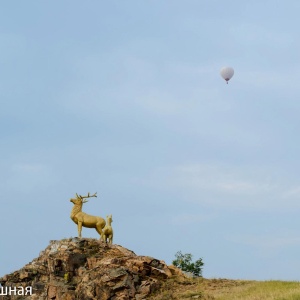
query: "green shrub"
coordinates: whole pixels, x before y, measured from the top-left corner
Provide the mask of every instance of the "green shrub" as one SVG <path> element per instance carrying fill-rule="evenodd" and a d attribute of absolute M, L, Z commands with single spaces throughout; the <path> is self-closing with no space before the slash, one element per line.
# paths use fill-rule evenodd
<path fill-rule="evenodd" d="M 180 251 L 178 251 L 175 255 L 175 257 L 176 259 L 172 261 L 172 264 L 177 267 L 181 269 L 183 271 L 192 273 L 193 275 L 198 277 L 201 276 L 202 276 L 202 268 L 204 264 L 201 257 L 200 259 L 199 259 L 194 262 L 192 262 L 192 254 L 184 254 Z"/>

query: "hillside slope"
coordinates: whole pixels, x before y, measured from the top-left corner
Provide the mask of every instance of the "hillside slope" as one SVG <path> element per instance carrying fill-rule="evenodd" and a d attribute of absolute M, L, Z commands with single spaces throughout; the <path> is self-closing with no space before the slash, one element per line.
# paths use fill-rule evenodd
<path fill-rule="evenodd" d="M 84 239 L 73 238 L 57 241 L 51 241 L 49 246 L 45 250 L 40 253 L 39 257 L 19 270 L 0 278 L 1 288 L 2 291 L 7 289 L 15 291 L 14 299 L 40 300 L 45 299 L 68 300 L 78 299 L 87 300 L 97 299 L 101 300 L 114 299 L 143 299 L 161 287 L 163 281 L 177 273 L 183 276 L 179 269 L 172 266 L 168 267 L 164 262 L 147 256 L 138 256 L 133 252 L 118 245 L 108 245 L 95 239 L 82 238 Z M 32 295 L 29 296 L 26 289 L 26 295 L 17 295 L 22 293 L 22 288 L 27 288 L 32 286 Z M 8 295 L 1 295 L 0 300 L 13 299 Z"/>
<path fill-rule="evenodd" d="M 300 300 L 300 282 L 275 281 L 252 281 L 240 280 L 218 279 L 206 279 L 202 278 L 196 279 L 191 279 L 185 278 L 183 281 L 181 277 L 174 277 L 163 282 L 162 287 L 147 299 L 160 300 L 177 300 L 190 299 L 213 300 L 292 300 Z"/>
<path fill-rule="evenodd" d="M 144 299 L 159 300 L 183 299 L 222 300 L 300 300 L 300 282 L 267 281 L 266 282 L 220 279 L 187 278 L 180 270 L 173 266 L 167 266 L 163 261 L 147 256 L 138 256 L 133 252 L 119 245 L 108 245 L 95 239 L 79 238 L 71 238 L 58 241 L 50 241 L 49 245 L 39 256 L 19 270 L 0 278 L 0 300 L 48 300 L 52 299 L 59 300 L 122 300 L 131 299 L 140 300 Z M 23 290 L 28 287 L 32 288 L 32 295 L 20 295 Z M 17 292 L 11 295 L 4 295 L 8 289 Z"/>

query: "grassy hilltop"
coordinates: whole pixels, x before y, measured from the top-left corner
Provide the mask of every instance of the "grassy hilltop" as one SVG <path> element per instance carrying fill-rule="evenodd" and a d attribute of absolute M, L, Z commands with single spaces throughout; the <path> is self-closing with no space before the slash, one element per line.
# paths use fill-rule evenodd
<path fill-rule="evenodd" d="M 300 300 L 300 282 L 270 281 L 251 281 L 239 280 L 217 279 L 206 279 L 200 278 L 198 279 L 191 279 L 179 280 L 175 279 L 171 281 L 167 281 L 163 287 L 156 294 L 149 298 L 153 300 L 185 299 L 220 300 Z"/>

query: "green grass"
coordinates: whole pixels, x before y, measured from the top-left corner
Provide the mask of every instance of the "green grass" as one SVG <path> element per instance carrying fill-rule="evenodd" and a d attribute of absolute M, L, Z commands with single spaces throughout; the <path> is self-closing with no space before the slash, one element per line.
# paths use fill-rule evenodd
<path fill-rule="evenodd" d="M 161 289 L 146 299 L 157 300 L 185 300 L 189 299 L 210 300 L 300 300 L 300 282 L 274 281 L 253 281 L 239 280 L 217 279 L 204 279 L 200 278 L 196 279 L 191 279 L 176 278 L 167 280 L 162 286 Z"/>
<path fill-rule="evenodd" d="M 270 281 L 253 281 L 242 285 L 238 285 L 224 290 L 224 289 L 214 291 L 212 294 L 216 300 L 279 300 L 300 300 L 300 282 Z"/>

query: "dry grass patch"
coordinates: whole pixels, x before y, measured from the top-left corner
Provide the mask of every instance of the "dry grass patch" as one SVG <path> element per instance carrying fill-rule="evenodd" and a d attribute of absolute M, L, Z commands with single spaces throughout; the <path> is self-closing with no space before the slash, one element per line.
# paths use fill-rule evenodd
<path fill-rule="evenodd" d="M 239 280 L 217 279 L 202 279 L 204 278 L 191 279 L 179 277 L 175 277 L 164 282 L 160 290 L 158 291 L 148 299 L 157 300 L 185 300 L 189 299 L 210 300 L 300 300 L 300 282 L 269 281 L 251 281 Z"/>
<path fill-rule="evenodd" d="M 163 283 L 159 291 L 158 291 L 148 298 L 146 299 L 157 300 L 164 300 L 195 299 L 204 299 L 203 294 L 202 284 L 203 280 L 202 278 L 196 279 L 192 279 L 180 277 L 175 277 L 168 280 Z"/>
<path fill-rule="evenodd" d="M 269 281 L 248 281 L 243 284 L 235 286 L 229 287 L 228 289 L 224 289 L 216 290 L 210 294 L 217 300 L 300 300 L 300 282 Z"/>

